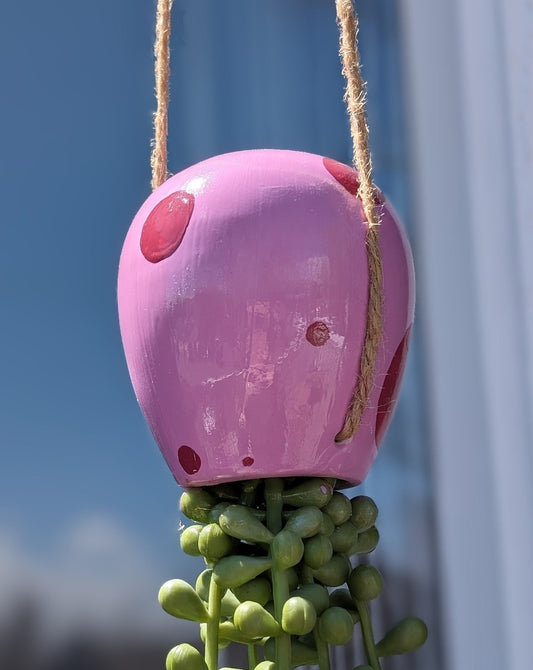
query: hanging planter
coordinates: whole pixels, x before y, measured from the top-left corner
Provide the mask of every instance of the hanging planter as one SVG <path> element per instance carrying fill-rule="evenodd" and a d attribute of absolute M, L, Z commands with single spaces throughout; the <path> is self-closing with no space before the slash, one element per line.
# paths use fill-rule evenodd
<path fill-rule="evenodd" d="M 363 91 L 355 43 L 356 27 L 351 0 L 337 0 L 347 97 L 358 171 L 329 158 L 300 152 L 276 150 L 242 151 L 214 157 L 166 179 L 166 144 L 170 0 L 159 0 L 156 77 L 159 106 L 153 159 L 154 191 L 135 217 L 124 244 L 119 268 L 118 297 L 121 332 L 128 366 L 137 398 L 164 457 L 178 483 L 186 489 L 179 506 L 193 523 L 180 534 L 184 552 L 203 557 L 208 565 L 193 587 L 178 578 L 164 584 L 158 597 L 164 609 L 173 616 L 198 621 L 205 644 L 204 654 L 188 644 L 177 645 L 167 656 L 167 670 L 218 670 L 218 649 L 232 642 L 248 646 L 249 670 L 285 670 L 307 664 L 330 670 L 328 646 L 348 644 L 356 624 L 360 626 L 370 670 L 380 670 L 380 657 L 411 651 L 424 642 L 427 632 L 420 619 L 406 618 L 375 644 L 367 604 L 382 592 L 382 575 L 370 565 L 352 565 L 349 557 L 371 553 L 378 543 L 376 504 L 364 495 L 350 500 L 338 489 L 362 482 L 369 470 L 392 415 L 406 359 L 414 306 L 414 273 L 408 241 L 389 204 L 372 183 Z"/>
<path fill-rule="evenodd" d="M 339 443 L 334 440 L 342 428 L 359 371 L 367 323 L 369 275 L 365 242 L 367 229 L 354 170 L 330 159 L 300 152 L 267 150 L 239 152 L 209 159 L 170 178 L 150 196 L 137 215 L 128 234 L 121 258 L 118 289 L 121 330 L 131 377 L 140 404 L 171 471 L 182 486 L 204 486 L 232 480 L 287 476 L 329 476 L 358 485 L 366 476 L 392 413 L 406 357 L 408 337 L 413 317 L 414 289 L 412 262 L 407 240 L 388 203 L 380 197 L 380 245 L 383 261 L 383 325 L 368 402 L 355 435 Z"/>

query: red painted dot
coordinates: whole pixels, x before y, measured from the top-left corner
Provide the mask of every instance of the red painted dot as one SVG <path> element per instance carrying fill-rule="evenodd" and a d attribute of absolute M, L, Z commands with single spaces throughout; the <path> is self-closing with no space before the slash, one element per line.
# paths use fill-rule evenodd
<path fill-rule="evenodd" d="M 250 457 L 245 457 L 242 461 L 243 466 L 248 467 L 249 467 L 254 464 L 254 459 Z"/>
<path fill-rule="evenodd" d="M 323 163 L 327 171 L 352 195 L 357 196 L 359 185 L 356 171 L 352 168 L 338 161 L 325 157 L 323 159 Z"/>
<path fill-rule="evenodd" d="M 356 171 L 352 168 L 338 161 L 328 158 L 323 158 L 323 164 L 330 174 L 352 195 L 357 196 L 360 184 L 359 183 Z M 385 201 L 384 195 L 378 187 L 374 186 L 374 201 L 376 205 L 383 205 Z"/>
<path fill-rule="evenodd" d="M 179 462 L 186 473 L 192 475 L 198 472 L 201 466 L 201 460 L 198 454 L 191 448 L 188 446 L 184 445 L 179 448 L 178 453 Z"/>
<path fill-rule="evenodd" d="M 319 321 L 315 322 L 308 327 L 306 333 L 306 339 L 314 346 L 322 346 L 329 340 L 330 336 L 329 327 L 323 322 Z"/>
<path fill-rule="evenodd" d="M 374 200 L 375 204 L 379 206 L 385 204 L 385 197 L 383 193 L 378 187 L 374 185 Z"/>
<path fill-rule="evenodd" d="M 194 195 L 182 191 L 178 191 L 165 198 L 155 206 L 144 224 L 141 235 L 140 244 L 141 251 L 146 259 L 152 263 L 156 263 L 170 256 L 177 249 L 181 242 L 192 215 L 195 201 Z"/>
<path fill-rule="evenodd" d="M 383 438 L 390 422 L 396 403 L 402 377 L 405 368 L 411 329 L 410 327 L 397 348 L 386 375 L 379 399 L 376 423 L 376 443 L 379 444 Z"/>

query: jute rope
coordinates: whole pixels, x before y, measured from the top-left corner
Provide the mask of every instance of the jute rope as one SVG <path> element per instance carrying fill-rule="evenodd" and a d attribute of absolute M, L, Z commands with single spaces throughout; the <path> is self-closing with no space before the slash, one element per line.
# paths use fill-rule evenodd
<path fill-rule="evenodd" d="M 169 92 L 170 58 L 171 12 L 173 0 L 157 0 L 156 37 L 154 48 L 155 64 L 155 88 L 157 104 L 157 109 L 154 115 L 154 127 L 155 133 L 151 157 L 152 179 L 152 189 L 156 190 L 168 177 L 167 163 L 168 161 L 167 152 L 168 120 Z"/>
<path fill-rule="evenodd" d="M 366 333 L 360 364 L 359 374 L 347 412 L 342 430 L 336 435 L 335 442 L 341 442 L 350 439 L 358 429 L 373 386 L 376 357 L 382 334 L 382 261 L 379 243 L 379 218 L 375 202 L 375 191 L 372 180 L 372 167 L 369 146 L 369 132 L 365 107 L 366 95 L 365 84 L 361 75 L 360 57 L 357 45 L 358 21 L 352 0 L 336 0 L 337 20 L 340 32 L 340 52 L 343 74 L 346 80 L 345 100 L 348 111 L 353 148 L 353 161 L 358 173 L 360 186 L 357 196 L 361 199 L 367 224 L 366 244 L 369 274 L 369 286 Z"/>

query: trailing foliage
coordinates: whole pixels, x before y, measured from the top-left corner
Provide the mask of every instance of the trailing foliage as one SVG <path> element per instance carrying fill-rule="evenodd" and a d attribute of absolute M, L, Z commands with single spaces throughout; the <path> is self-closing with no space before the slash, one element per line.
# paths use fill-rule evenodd
<path fill-rule="evenodd" d="M 414 651 L 426 641 L 427 629 L 420 619 L 407 617 L 398 623 L 376 645 L 370 620 L 368 603 L 379 596 L 383 587 L 383 578 L 376 568 L 365 563 L 352 566 L 351 558 L 373 552 L 380 538 L 375 525 L 378 513 L 375 503 L 365 495 L 350 499 L 335 488 L 336 480 L 316 478 L 289 478 L 241 482 L 188 490 L 181 496 L 180 509 L 194 523 L 182 531 L 180 545 L 187 554 L 203 557 L 208 568 L 199 575 L 194 588 L 181 580 L 171 580 L 162 586 L 159 597 L 162 607 L 174 617 L 199 621 L 205 648 L 204 655 L 189 645 L 178 645 L 167 656 L 167 670 L 218 670 L 218 650 L 231 643 L 248 645 L 249 670 L 290 670 L 301 665 L 316 664 L 322 670 L 330 670 L 329 645 L 343 645 L 349 642 L 357 625 L 361 626 L 368 666 L 358 666 L 363 670 L 381 670 L 379 658 Z"/>

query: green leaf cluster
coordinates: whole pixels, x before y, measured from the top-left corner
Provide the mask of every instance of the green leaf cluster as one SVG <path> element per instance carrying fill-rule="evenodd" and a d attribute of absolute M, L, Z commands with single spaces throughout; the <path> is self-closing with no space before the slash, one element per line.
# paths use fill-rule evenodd
<path fill-rule="evenodd" d="M 379 534 L 375 525 L 378 513 L 375 503 L 365 495 L 350 499 L 335 488 L 336 480 L 317 478 L 290 478 L 282 480 L 254 480 L 186 490 L 181 497 L 180 509 L 193 523 L 181 531 L 180 544 L 185 553 L 203 558 L 207 566 L 199 576 L 194 587 L 179 579 L 169 580 L 160 589 L 159 600 L 164 610 L 173 616 L 198 622 L 206 647 L 204 655 L 189 645 L 177 645 L 167 656 L 167 670 L 218 670 L 217 649 L 233 643 L 248 645 L 251 670 L 286 670 L 303 665 L 318 664 L 320 670 L 330 670 L 328 645 L 345 645 L 352 639 L 354 626 L 361 625 L 367 664 L 360 669 L 381 670 L 379 658 L 413 651 L 423 644 L 428 630 L 418 618 L 408 617 L 399 622 L 376 645 L 370 621 L 368 603 L 379 596 L 384 585 L 379 570 L 364 562 L 352 567 L 353 558 L 371 553 L 378 544 Z"/>

